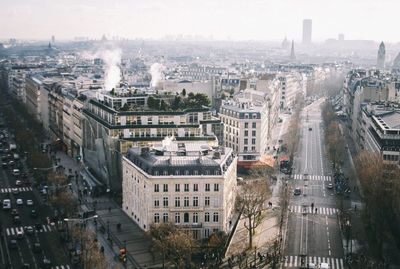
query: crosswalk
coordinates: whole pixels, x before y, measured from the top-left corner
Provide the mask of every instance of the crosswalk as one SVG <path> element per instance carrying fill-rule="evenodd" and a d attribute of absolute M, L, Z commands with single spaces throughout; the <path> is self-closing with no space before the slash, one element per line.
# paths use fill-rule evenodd
<path fill-rule="evenodd" d="M 343 259 L 341 258 L 323 257 L 319 257 L 312 256 L 308 257 L 305 257 L 305 258 L 303 266 L 307 266 L 307 264 L 311 264 L 312 263 L 316 265 L 319 264 L 324 263 L 328 263 L 330 267 L 328 268 L 331 269 L 344 269 Z M 284 263 L 283 262 L 284 268 L 297 268 L 300 266 L 302 266 L 301 261 L 302 257 L 298 256 L 285 256 Z"/>
<path fill-rule="evenodd" d="M 31 187 L 17 187 L 19 188 L 15 188 L 20 192 L 32 191 L 34 189 Z M 12 189 L 14 188 L 1 188 L 0 191 L 2 193 L 12 193 Z"/>
<path fill-rule="evenodd" d="M 54 266 L 50 268 L 52 269 L 70 269 L 70 266 L 68 265 L 57 265 L 59 266 Z"/>
<path fill-rule="evenodd" d="M 37 232 L 49 232 L 54 231 L 57 229 L 52 225 L 43 224 L 40 229 L 36 229 L 33 225 L 32 228 Z M 13 236 L 17 235 L 18 231 L 23 231 L 24 233 L 24 227 L 9 227 L 11 228 L 6 228 L 6 235 L 9 236 Z"/>
<path fill-rule="evenodd" d="M 298 174 L 294 174 L 293 177 L 293 179 L 298 180 L 305 180 L 322 181 L 332 181 L 332 176 L 316 175 L 308 175 Z"/>
<path fill-rule="evenodd" d="M 334 208 L 320 207 L 316 207 L 317 209 L 317 213 L 315 214 L 324 215 L 334 215 L 338 213 L 338 209 Z M 289 206 L 289 210 L 290 212 L 299 213 L 315 213 L 315 209 L 314 207 L 314 212 L 311 212 L 311 207 L 307 207 L 305 208 L 302 206 L 297 206 L 293 205 L 295 206 Z"/>

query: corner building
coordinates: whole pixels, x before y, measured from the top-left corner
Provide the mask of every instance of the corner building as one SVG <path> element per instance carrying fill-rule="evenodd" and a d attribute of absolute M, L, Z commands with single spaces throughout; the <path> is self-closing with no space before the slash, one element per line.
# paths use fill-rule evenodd
<path fill-rule="evenodd" d="M 128 150 L 127 155 L 123 157 L 123 209 L 141 229 L 147 231 L 153 223 L 171 222 L 190 231 L 194 239 L 208 238 L 213 232 L 220 231 L 228 232 L 231 227 L 237 188 L 236 171 L 237 159 L 233 153 L 232 149 L 223 147 L 211 147 L 203 142 L 191 142 L 181 143 L 167 137 L 163 142 L 150 148 L 146 147 L 142 148 L 134 147 Z"/>

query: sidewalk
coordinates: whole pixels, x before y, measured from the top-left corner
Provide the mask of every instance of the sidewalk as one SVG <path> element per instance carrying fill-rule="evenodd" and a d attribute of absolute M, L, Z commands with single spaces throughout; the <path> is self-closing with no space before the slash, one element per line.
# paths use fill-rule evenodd
<path fill-rule="evenodd" d="M 120 264 L 118 260 L 119 249 L 126 246 L 128 253 L 128 260 L 124 267 L 133 269 L 146 267 L 148 269 L 162 265 L 162 259 L 161 255 L 154 254 L 150 252 L 151 240 L 122 210 L 115 201 L 106 196 L 92 197 L 88 195 L 83 195 L 81 199 L 82 200 L 81 211 L 85 211 L 94 209 L 94 204 L 96 208 L 97 220 L 97 229 L 92 222 L 90 228 L 96 230 L 100 243 L 104 246 L 107 259 L 111 265 Z M 64 166 L 66 175 L 75 175 L 75 171 L 80 172 L 82 167 L 79 163 L 68 156 L 63 152 L 55 152 L 56 158 L 61 161 L 57 164 Z M 78 198 L 78 191 L 84 188 L 81 179 L 77 180 L 73 179 L 71 182 L 74 195 Z M 105 233 L 101 233 L 99 229 L 102 225 L 105 229 Z M 117 229 L 117 223 L 121 224 L 121 229 Z"/>

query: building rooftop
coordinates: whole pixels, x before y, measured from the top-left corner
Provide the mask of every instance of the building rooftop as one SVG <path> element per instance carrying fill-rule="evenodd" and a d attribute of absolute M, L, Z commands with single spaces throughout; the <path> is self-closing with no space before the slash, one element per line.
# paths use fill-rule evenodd
<path fill-rule="evenodd" d="M 129 149 L 126 156 L 127 159 L 147 173 L 154 176 L 163 175 L 222 175 L 232 162 L 234 158 L 232 149 L 223 147 L 211 147 L 205 141 L 180 143 L 171 138 L 166 137 L 161 143 L 155 144 L 151 147 L 134 147 Z"/>
<path fill-rule="evenodd" d="M 387 130 L 390 129 L 400 129 L 400 111 L 391 111 L 387 113 L 379 115 L 380 116 L 375 116 L 376 118 L 383 127 L 383 128 Z"/>

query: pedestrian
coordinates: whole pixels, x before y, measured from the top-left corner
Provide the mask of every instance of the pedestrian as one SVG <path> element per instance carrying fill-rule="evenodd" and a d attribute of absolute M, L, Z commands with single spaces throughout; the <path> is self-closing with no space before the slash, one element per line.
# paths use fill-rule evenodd
<path fill-rule="evenodd" d="M 354 211 L 357 211 L 357 205 L 355 203 L 354 207 Z"/>
<path fill-rule="evenodd" d="M 315 208 L 315 214 L 317 214 L 317 210 L 319 209 Z"/>

